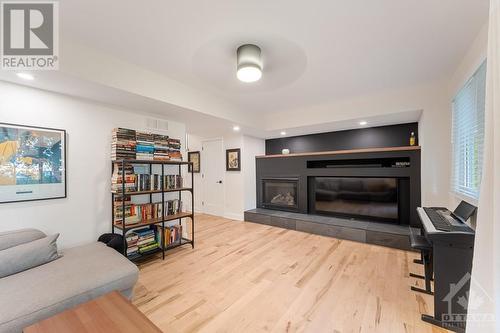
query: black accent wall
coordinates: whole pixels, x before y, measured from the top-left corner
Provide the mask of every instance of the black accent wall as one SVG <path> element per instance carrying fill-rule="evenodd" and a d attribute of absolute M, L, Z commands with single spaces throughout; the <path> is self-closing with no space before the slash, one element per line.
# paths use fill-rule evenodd
<path fill-rule="evenodd" d="M 282 149 L 287 148 L 292 153 L 299 153 L 329 151 L 370 148 L 375 148 L 394 147 L 409 146 L 409 140 L 411 132 L 415 132 L 416 137 L 418 138 L 418 123 L 407 123 L 402 124 L 386 126 L 339 131 L 292 137 L 270 139 L 266 140 L 266 155 L 281 154 Z"/>
<path fill-rule="evenodd" d="M 257 208 L 263 208 L 263 198 L 262 183 L 263 179 L 288 179 L 293 178 L 298 179 L 298 207 L 297 212 L 305 214 L 315 213 L 309 208 L 309 180 L 313 177 L 366 177 L 397 178 L 399 182 L 400 198 L 400 203 L 405 203 L 400 209 L 400 224 L 417 227 L 421 225 L 416 209 L 421 205 L 421 171 L 420 150 L 412 150 L 333 154 L 329 154 L 314 156 L 288 156 L 264 158 L 256 157 Z M 389 167 L 383 163 L 387 160 L 399 160 L 408 161 L 409 165 L 405 167 Z M 326 159 L 330 165 L 340 164 L 344 167 L 319 167 Z M 366 160 L 371 161 L 382 161 L 379 166 L 361 163 Z M 341 162 L 349 161 L 345 167 Z M 357 166 L 356 161 L 360 162 Z"/>

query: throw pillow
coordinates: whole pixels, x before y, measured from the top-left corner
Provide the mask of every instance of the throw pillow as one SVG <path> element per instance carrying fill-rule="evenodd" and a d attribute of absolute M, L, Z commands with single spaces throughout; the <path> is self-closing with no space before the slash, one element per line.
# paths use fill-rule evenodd
<path fill-rule="evenodd" d="M 18 230 L 14 230 L 10 231 L 0 232 L 0 250 L 2 250 L 15 246 L 33 241 L 39 239 L 46 237 L 46 234 L 39 230 L 35 229 L 20 229 Z"/>
<path fill-rule="evenodd" d="M 44 264 L 59 258 L 56 241 L 59 235 L 60 234 L 56 234 L 27 243 L 11 247 L 0 251 L 0 278 L 4 277 L 30 269 Z"/>

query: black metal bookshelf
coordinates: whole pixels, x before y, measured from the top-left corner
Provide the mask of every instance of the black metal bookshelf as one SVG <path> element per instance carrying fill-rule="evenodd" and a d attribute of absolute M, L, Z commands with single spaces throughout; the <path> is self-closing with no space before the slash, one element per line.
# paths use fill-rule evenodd
<path fill-rule="evenodd" d="M 193 249 L 194 247 L 194 173 L 191 172 L 191 187 L 186 187 L 171 189 L 165 189 L 163 182 L 165 174 L 165 166 L 172 165 L 178 166 L 178 175 L 181 176 L 182 166 L 192 166 L 192 162 L 176 161 L 142 160 L 123 159 L 111 161 L 111 168 L 112 176 L 115 168 L 121 164 L 122 192 L 111 191 L 112 196 L 111 200 L 112 228 L 112 234 L 118 229 L 123 238 L 123 255 L 133 261 L 143 259 L 161 252 L 163 260 L 165 257 L 165 252 L 190 243 Z M 149 195 L 149 204 L 153 203 L 153 194 L 161 194 L 162 216 L 160 217 L 141 221 L 127 225 L 125 211 L 125 200 L 121 200 L 122 208 L 122 217 L 121 222 L 115 223 L 115 198 L 120 197 L 130 196 Z M 126 164 L 139 165 L 145 165 L 149 166 L 149 174 L 152 175 L 152 165 L 161 165 L 161 175 L 162 177 L 161 190 L 151 190 L 126 192 L 125 167 Z M 152 225 L 161 225 L 161 242 L 160 247 L 136 256 L 132 257 L 127 256 L 127 248 L 126 233 L 132 230 L 143 227 L 151 226 Z M 164 241 L 165 223 L 177 220 L 180 227 L 183 218 L 191 218 L 191 239 L 182 237 L 182 232 L 178 242 L 165 246 Z M 191 192 L 191 212 L 181 212 L 171 215 L 165 214 L 165 193 L 177 192 L 179 201 L 182 199 L 181 192 Z"/>

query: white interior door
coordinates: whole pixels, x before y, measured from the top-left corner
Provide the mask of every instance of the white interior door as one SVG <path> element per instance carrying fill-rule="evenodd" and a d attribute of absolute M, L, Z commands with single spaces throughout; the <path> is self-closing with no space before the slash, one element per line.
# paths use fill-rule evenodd
<path fill-rule="evenodd" d="M 203 145 L 201 162 L 202 166 L 202 176 L 204 191 L 203 212 L 209 214 L 219 216 L 224 216 L 224 184 L 225 158 L 223 148 L 223 143 L 222 139 L 204 141 Z"/>

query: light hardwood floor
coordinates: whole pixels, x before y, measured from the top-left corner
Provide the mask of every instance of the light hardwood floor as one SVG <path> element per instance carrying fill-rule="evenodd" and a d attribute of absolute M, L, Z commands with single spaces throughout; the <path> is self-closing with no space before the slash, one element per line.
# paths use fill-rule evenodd
<path fill-rule="evenodd" d="M 421 285 L 420 281 L 408 277 L 409 270 L 421 273 L 421 266 L 412 263 L 412 259 L 418 257 L 415 253 L 310 234 L 246 222 L 238 222 L 214 216 L 198 215 L 196 219 L 196 241 L 194 250 L 187 246 L 168 253 L 165 260 L 153 260 L 140 265 L 140 276 L 133 301 L 143 313 L 165 332 L 408 332 L 446 332 L 420 320 L 420 314 L 432 312 L 431 296 L 410 291 L 410 285 Z"/>

